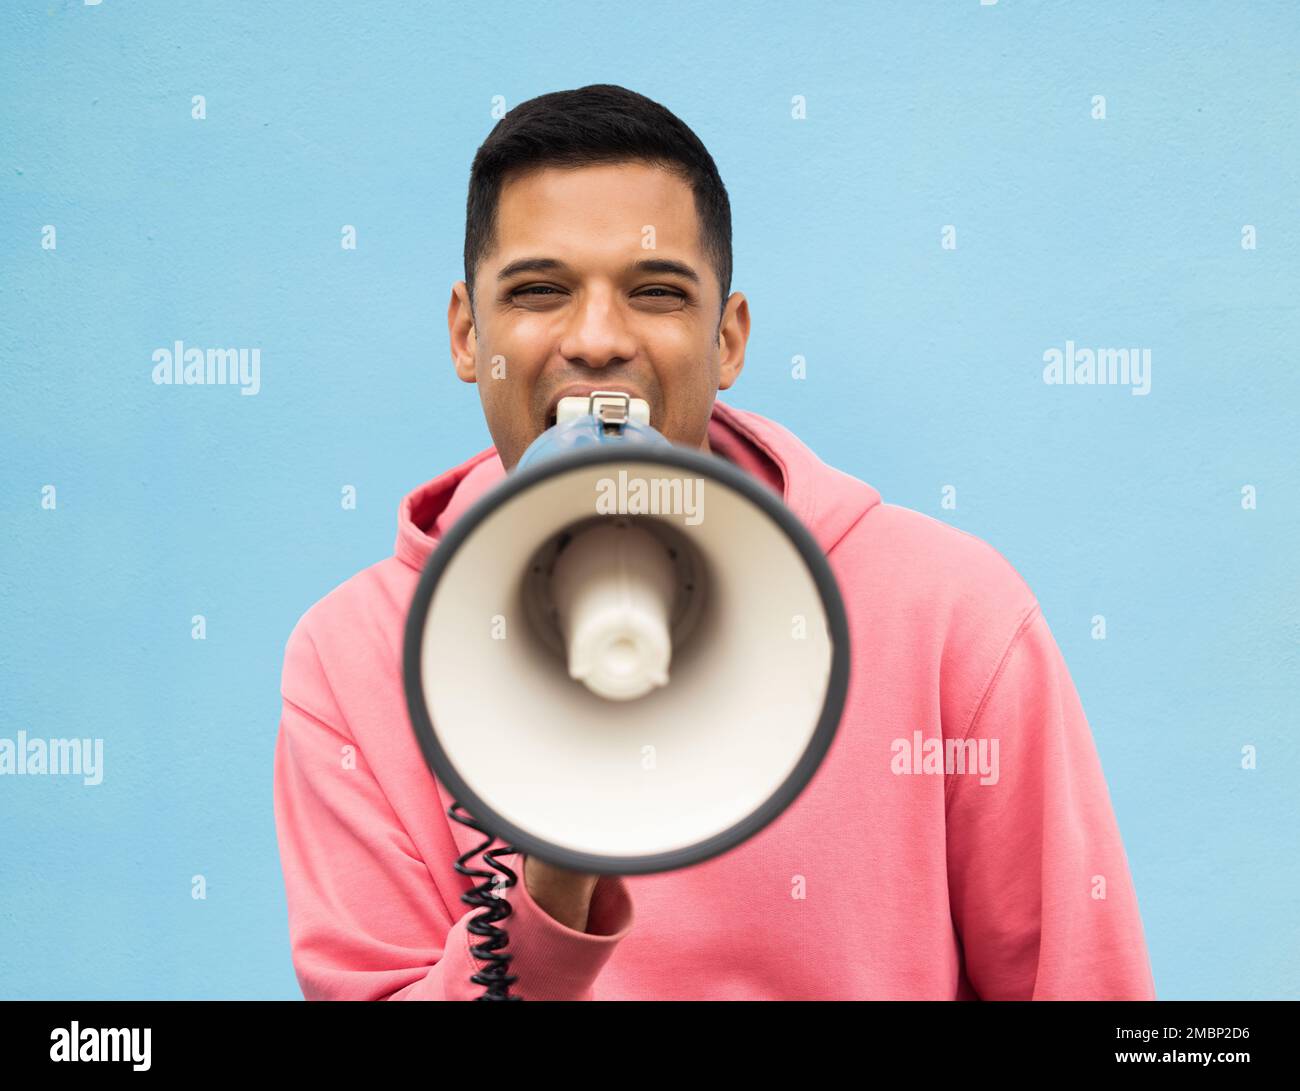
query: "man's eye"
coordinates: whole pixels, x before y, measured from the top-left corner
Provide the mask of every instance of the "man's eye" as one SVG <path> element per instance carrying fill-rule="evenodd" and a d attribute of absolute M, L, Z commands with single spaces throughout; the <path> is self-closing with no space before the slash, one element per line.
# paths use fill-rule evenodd
<path fill-rule="evenodd" d="M 532 295 L 543 299 L 558 292 L 553 287 L 545 285 L 531 285 L 510 292 L 511 297 L 522 295 Z M 685 299 L 684 293 L 673 289 L 660 286 L 656 286 L 644 290 L 641 294 L 646 296 L 650 293 L 664 293 L 660 295 L 649 296 L 651 298 L 661 299 L 670 298 Z"/>

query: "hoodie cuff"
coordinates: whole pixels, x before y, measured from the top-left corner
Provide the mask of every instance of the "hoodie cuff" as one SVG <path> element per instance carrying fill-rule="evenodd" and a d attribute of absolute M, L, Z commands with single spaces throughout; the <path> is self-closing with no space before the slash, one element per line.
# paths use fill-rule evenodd
<path fill-rule="evenodd" d="M 519 978 L 510 991 L 527 999 L 548 1000 L 590 1000 L 593 984 L 619 942 L 630 932 L 634 919 L 633 903 L 624 877 L 601 875 L 592 893 L 586 932 L 579 932 L 556 920 L 532 899 L 523 877 L 523 856 L 519 856 L 518 882 L 505 892 L 513 912 L 496 926 L 506 930 L 508 941 L 504 951 L 512 956 L 508 972 Z"/>
<path fill-rule="evenodd" d="M 512 954 L 509 972 L 520 976 L 510 990 L 531 1000 L 591 1000 L 591 987 L 621 939 L 633 928 L 632 896 L 622 875 L 602 875 L 592 892 L 585 932 L 578 932 L 558 921 L 534 901 L 524 880 L 524 856 L 519 856 L 519 881 L 505 893 L 511 907 L 511 915 L 499 923 L 509 936 L 506 951 Z"/>

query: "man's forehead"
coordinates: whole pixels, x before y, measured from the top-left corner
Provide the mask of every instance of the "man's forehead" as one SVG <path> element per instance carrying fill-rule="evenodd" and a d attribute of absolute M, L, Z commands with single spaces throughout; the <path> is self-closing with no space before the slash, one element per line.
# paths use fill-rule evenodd
<path fill-rule="evenodd" d="M 668 204 L 693 205 L 692 190 L 682 174 L 662 166 L 639 161 L 625 161 L 590 164 L 571 167 L 552 165 L 529 168 L 507 175 L 501 190 L 501 202 L 526 200 L 562 204 L 579 200 L 596 190 L 607 199 L 631 201 L 638 204 L 652 201 Z"/>
<path fill-rule="evenodd" d="M 637 163 L 618 163 L 567 169 L 543 168 L 505 182 L 498 202 L 496 255 L 502 265 L 526 251 L 535 252 L 541 247 L 551 250 L 565 242 L 582 241 L 581 249 L 606 245 L 617 252 L 632 245 L 640 249 L 667 247 L 693 253 L 697 244 L 698 225 L 693 194 L 685 180 L 666 170 Z M 655 235 L 647 244 L 648 231 Z"/>

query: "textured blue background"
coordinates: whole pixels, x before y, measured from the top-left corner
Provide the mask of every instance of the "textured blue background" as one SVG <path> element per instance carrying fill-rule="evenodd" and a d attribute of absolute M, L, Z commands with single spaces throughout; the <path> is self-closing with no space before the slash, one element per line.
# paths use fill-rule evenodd
<path fill-rule="evenodd" d="M 955 523 L 1001 549 L 1040 597 L 1090 716 L 1133 871 L 1161 998 L 1300 997 L 1297 505 L 1298 158 L 1295 5 L 773 4 L 718 11 L 707 5 L 131 3 L 7 3 L 0 18 L 0 393 L 3 397 L 0 736 L 103 736 L 105 783 L 58 777 L 0 777 L 0 989 L 5 997 L 296 997 L 270 795 L 282 646 L 300 613 L 337 583 L 390 552 L 401 494 L 491 443 L 474 389 L 454 379 L 444 323 L 450 284 L 459 278 L 469 160 L 493 123 L 491 105 L 594 82 L 621 83 L 661 101 L 693 127 L 714 154 L 733 201 L 737 289 L 749 295 L 755 323 L 744 376 L 723 399 L 781 420 L 826 460 L 876 485 L 886 499 Z M 179 338 L 192 345 L 262 347 L 262 391 L 153 385 L 151 352 Z M 1151 348 L 1152 390 L 1044 385 L 1042 353 L 1065 344 Z M 357 225 L 358 250 L 340 249 L 341 225 Z M 191 640 L 190 616 L 207 615 L 207 641 Z M 1240 768 L 1242 745 L 1258 746 L 1258 769 Z M 1241 485 L 1257 486 L 1258 510 L 1242 510 Z M 40 248 L 42 225 L 57 226 L 57 251 Z M 57 510 L 41 510 L 43 485 L 58 486 Z M 958 249 L 940 248 L 942 225 L 957 226 Z M 1242 225 L 1257 226 L 1258 250 L 1241 248 Z M 190 118 L 193 94 L 207 96 L 207 120 Z M 789 378 L 794 354 L 809 361 L 804 383 Z M 793 95 L 807 96 L 807 120 L 791 120 Z M 191 898 L 192 875 L 207 876 L 208 899 Z M 1107 617 L 1108 639 L 1089 638 L 1096 613 Z M 1093 94 L 1107 96 L 1106 120 L 1090 117 Z M 356 511 L 339 505 L 345 483 L 359 491 Z M 946 484 L 957 487 L 957 510 L 939 508 Z"/>

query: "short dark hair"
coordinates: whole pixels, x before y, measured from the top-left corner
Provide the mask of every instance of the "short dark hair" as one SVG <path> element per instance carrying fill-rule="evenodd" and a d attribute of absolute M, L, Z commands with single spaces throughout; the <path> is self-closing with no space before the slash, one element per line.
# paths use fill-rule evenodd
<path fill-rule="evenodd" d="M 465 277 L 472 309 L 474 277 L 480 260 L 496 246 L 496 216 L 501 189 L 509 178 L 543 167 L 577 167 L 638 160 L 676 172 L 692 188 L 699 222 L 701 247 L 713 265 L 719 283 L 723 310 L 729 295 L 732 272 L 731 214 L 728 196 L 712 156 L 692 130 L 667 108 L 640 94 L 617 85 L 595 84 L 575 89 L 545 94 L 518 104 L 499 120 L 474 156 L 468 192 L 464 252 Z"/>

